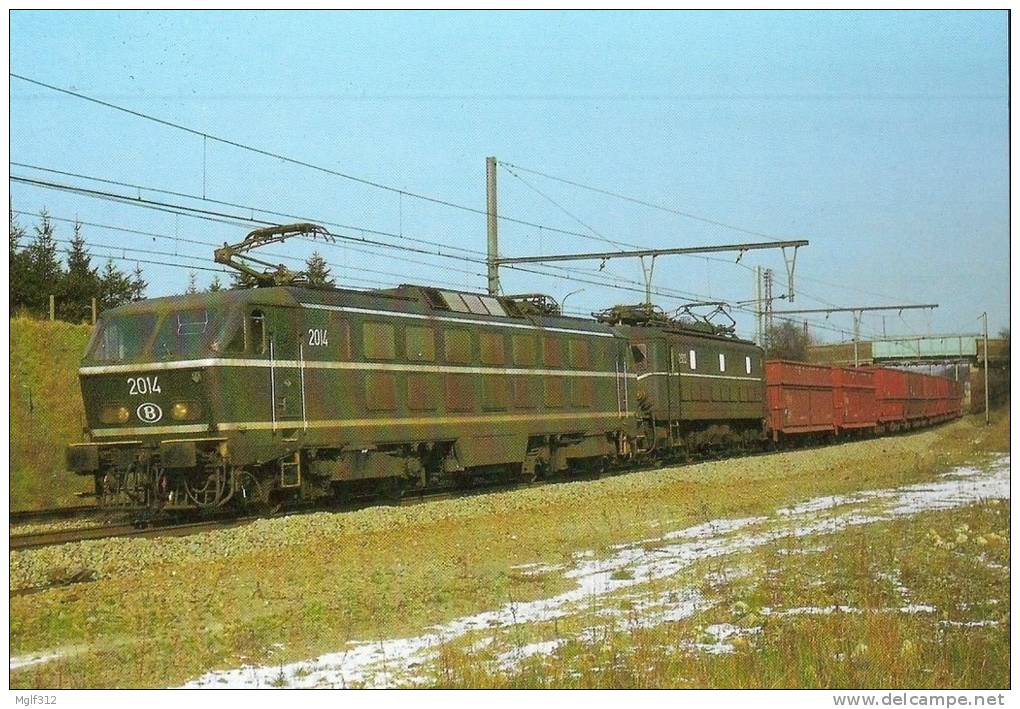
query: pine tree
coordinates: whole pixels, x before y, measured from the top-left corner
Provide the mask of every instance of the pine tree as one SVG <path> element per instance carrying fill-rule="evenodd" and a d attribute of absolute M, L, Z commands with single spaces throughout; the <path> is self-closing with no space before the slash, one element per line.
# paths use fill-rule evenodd
<path fill-rule="evenodd" d="M 99 300 L 102 309 L 108 309 L 130 301 L 133 293 L 132 281 L 114 265 L 112 259 L 108 260 L 100 277 L 100 295 Z"/>
<path fill-rule="evenodd" d="M 148 285 L 143 278 L 143 272 L 139 263 L 133 268 L 130 284 L 131 288 L 130 301 L 138 301 L 144 299 L 145 295 L 145 291 Z"/>
<path fill-rule="evenodd" d="M 91 258 L 82 231 L 82 224 L 75 222 L 74 233 L 67 259 L 67 269 L 58 288 L 57 313 L 60 319 L 72 322 L 80 322 L 90 319 L 92 298 L 99 298 L 100 283 L 97 269 L 91 267 Z"/>
<path fill-rule="evenodd" d="M 335 280 L 331 276 L 331 269 L 320 253 L 316 250 L 306 261 L 306 274 L 311 285 L 322 287 L 335 287 Z"/>
<path fill-rule="evenodd" d="M 198 293 L 197 282 L 197 275 L 195 271 L 190 271 L 188 275 L 188 284 L 185 293 L 190 295 Z"/>
<path fill-rule="evenodd" d="M 17 221 L 12 209 L 9 214 L 9 259 L 10 277 L 9 282 L 10 310 L 11 314 L 28 307 L 27 298 L 27 283 L 28 257 L 26 251 L 22 246 L 22 240 L 27 234 Z"/>
<path fill-rule="evenodd" d="M 223 288 L 222 283 L 218 275 L 213 277 L 213 278 L 207 290 L 207 291 L 212 293 L 221 291 Z"/>
<path fill-rule="evenodd" d="M 40 222 L 34 227 L 35 235 L 33 240 L 26 250 L 27 262 L 25 272 L 25 304 L 28 309 L 41 315 L 48 311 L 50 294 L 56 295 L 63 274 L 60 262 L 57 257 L 57 248 L 54 233 L 54 225 L 45 209 L 40 212 Z"/>

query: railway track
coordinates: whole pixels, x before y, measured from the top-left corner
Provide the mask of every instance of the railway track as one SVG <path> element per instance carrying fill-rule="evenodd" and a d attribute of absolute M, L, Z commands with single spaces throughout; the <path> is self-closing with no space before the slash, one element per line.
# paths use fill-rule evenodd
<path fill-rule="evenodd" d="M 23 524 L 35 522 L 42 522 L 71 519 L 101 512 L 95 506 L 91 505 L 66 507 L 37 510 L 28 510 L 14 511 L 9 514 L 9 524 Z"/>
<path fill-rule="evenodd" d="M 66 530 L 57 530 L 26 534 L 11 535 L 8 548 L 12 551 L 19 551 L 90 540 L 129 537 L 144 538 L 166 536 L 184 536 L 204 531 L 227 528 L 248 523 L 263 517 L 251 516 L 252 517 L 221 519 L 141 528 L 133 524 L 117 524 Z"/>
<path fill-rule="evenodd" d="M 273 519 L 317 512 L 344 513 L 376 506 L 407 506 L 513 490 L 540 487 L 571 481 L 581 481 L 722 459 L 767 455 L 777 451 L 766 445 L 760 449 L 733 451 L 707 451 L 698 457 L 681 460 L 659 460 L 627 465 L 602 471 L 547 478 L 531 482 L 524 481 L 488 483 L 469 488 L 438 490 L 426 493 L 408 492 L 398 499 L 388 501 L 375 496 L 361 497 L 338 504 L 286 510 L 275 514 L 248 515 L 241 517 L 226 517 L 173 524 L 163 524 L 141 527 L 134 523 L 128 523 L 10 535 L 10 551 L 19 551 L 90 540 L 126 537 L 145 538 L 185 536 L 202 532 L 241 526 L 262 519 Z M 47 515 L 73 517 L 87 512 L 100 512 L 95 507 L 78 507 L 11 514 L 11 521 L 15 522 L 15 515 L 22 515 L 21 521 L 38 519 Z M 832 442 L 812 441 L 800 441 L 796 448 L 800 449 L 825 447 Z"/>
<path fill-rule="evenodd" d="M 110 524 L 72 529 L 52 530 L 23 534 L 12 534 L 9 539 L 9 551 L 21 551 L 91 540 L 115 538 L 149 538 L 191 535 L 202 532 L 241 526 L 262 519 L 273 519 L 317 512 L 349 512 L 373 506 L 410 506 L 448 499 L 452 499 L 552 483 L 537 482 L 488 485 L 466 490 L 441 491 L 425 494 L 410 494 L 394 501 L 380 503 L 379 498 L 365 498 L 354 500 L 342 505 L 289 510 L 273 515 L 248 515 L 241 517 L 226 517 L 174 524 L 160 524 L 142 527 L 135 523 Z M 61 510 L 38 511 L 59 513 L 52 517 L 30 516 L 19 520 L 59 519 Z"/>

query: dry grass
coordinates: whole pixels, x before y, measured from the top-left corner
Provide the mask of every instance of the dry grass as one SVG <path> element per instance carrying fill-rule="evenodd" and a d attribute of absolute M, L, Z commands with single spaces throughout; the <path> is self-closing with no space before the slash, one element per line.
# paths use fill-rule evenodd
<path fill-rule="evenodd" d="M 90 480 L 65 472 L 64 448 L 70 443 L 82 440 L 83 414 L 77 371 L 91 330 L 90 326 L 35 320 L 19 317 L 10 319 L 10 475 L 11 509 L 35 509 L 81 503 L 75 494 L 89 489 Z"/>
<path fill-rule="evenodd" d="M 446 687 L 597 687 L 856 688 L 864 687 L 961 688 L 1008 687 L 1010 638 L 1009 579 L 1009 505 L 993 501 L 961 509 L 931 513 L 902 521 L 859 527 L 825 538 L 821 548 L 817 538 L 786 541 L 726 561 L 732 580 L 719 581 L 719 569 L 705 563 L 671 585 L 690 584 L 713 603 L 710 608 L 686 619 L 649 628 L 633 627 L 626 617 L 607 624 L 605 614 L 590 614 L 574 620 L 573 627 L 586 629 L 585 640 L 569 640 L 549 656 L 531 658 L 508 671 L 500 669 L 500 658 L 513 648 L 513 638 L 489 645 L 484 652 L 467 652 L 465 643 L 446 650 L 431 682 Z M 709 631 L 724 625 L 734 633 L 723 644 Z M 938 541 L 965 537 L 966 541 L 952 546 Z"/>
<path fill-rule="evenodd" d="M 970 418 L 935 431 L 821 449 L 756 457 L 397 509 L 377 508 L 355 513 L 263 522 L 256 526 L 177 540 L 135 540 L 127 545 L 69 545 L 58 560 L 50 550 L 13 555 L 12 568 L 39 563 L 72 565 L 85 558 L 102 572 L 97 582 L 11 599 L 12 655 L 65 648 L 63 658 L 12 672 L 14 686 L 153 686 L 179 684 L 213 669 L 299 660 L 342 647 L 347 641 L 415 635 L 429 626 L 507 603 L 547 597 L 571 584 L 557 573 L 523 574 L 513 567 L 527 563 L 560 564 L 582 549 L 605 555 L 613 545 L 714 518 L 770 512 L 781 505 L 815 496 L 917 481 L 980 451 L 1008 448 L 1008 419 L 987 430 Z M 463 669 L 440 683 L 533 682 L 529 679 L 487 680 Z M 707 668 L 698 677 L 706 683 L 722 681 Z M 625 636 L 614 636 L 611 643 L 629 643 Z"/>

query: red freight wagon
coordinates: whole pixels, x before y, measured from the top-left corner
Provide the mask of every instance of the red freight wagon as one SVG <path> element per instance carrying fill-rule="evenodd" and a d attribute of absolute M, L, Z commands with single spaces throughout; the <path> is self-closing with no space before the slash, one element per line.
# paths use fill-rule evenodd
<path fill-rule="evenodd" d="M 926 418 L 936 418 L 939 414 L 939 393 L 938 378 L 928 375 L 921 374 L 922 379 L 924 396 L 924 413 Z"/>
<path fill-rule="evenodd" d="M 963 385 L 957 381 L 951 381 L 951 414 L 956 417 L 962 416 L 963 412 Z"/>
<path fill-rule="evenodd" d="M 935 415 L 939 417 L 948 417 L 952 415 L 951 398 L 952 384 L 949 379 L 942 377 L 934 377 L 937 400 L 936 405 Z"/>
<path fill-rule="evenodd" d="M 768 403 L 768 423 L 774 439 L 778 439 L 779 434 L 819 432 L 835 432 L 832 376 L 830 367 L 789 361 L 775 360 L 766 362 L 767 399 Z"/>
<path fill-rule="evenodd" d="M 926 406 L 925 385 L 924 381 L 925 375 L 914 372 L 906 372 L 907 378 L 907 398 L 905 404 L 905 418 L 909 423 L 926 417 Z"/>
<path fill-rule="evenodd" d="M 909 396 L 908 379 L 908 373 L 901 370 L 874 368 L 870 370 L 873 374 L 876 394 L 876 401 L 879 423 L 892 428 L 898 428 L 905 423 L 907 406 Z"/>
<path fill-rule="evenodd" d="M 833 367 L 832 371 L 834 422 L 837 430 L 871 428 L 878 424 L 878 410 L 876 400 L 876 388 L 873 371 L 866 369 L 854 369 Z"/>
<path fill-rule="evenodd" d="M 962 415 L 962 387 L 959 382 L 943 377 L 938 378 L 942 390 L 942 399 L 940 402 L 940 416 L 947 418 L 955 418 Z"/>

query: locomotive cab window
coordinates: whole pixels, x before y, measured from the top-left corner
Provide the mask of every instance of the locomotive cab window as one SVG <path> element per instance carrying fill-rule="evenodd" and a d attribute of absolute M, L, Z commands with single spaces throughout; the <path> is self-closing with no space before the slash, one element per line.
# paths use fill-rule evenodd
<path fill-rule="evenodd" d="M 745 368 L 746 374 L 752 374 L 752 362 L 750 356 L 745 356 Z"/>
<path fill-rule="evenodd" d="M 89 349 L 89 357 L 95 361 L 114 362 L 135 358 L 143 354 L 155 328 L 156 317 L 153 313 L 102 318 Z"/>
<path fill-rule="evenodd" d="M 693 348 L 689 352 L 689 365 L 691 370 L 697 370 L 697 361 L 696 352 Z"/>
<path fill-rule="evenodd" d="M 636 367 L 643 370 L 646 366 L 647 360 L 647 344 L 643 343 L 631 345 L 631 351 Z"/>
<path fill-rule="evenodd" d="M 719 372 L 726 372 L 726 363 L 725 354 L 721 353 L 718 355 L 719 359 Z"/>
<path fill-rule="evenodd" d="M 245 315 L 240 311 L 235 311 L 230 314 L 217 339 L 212 342 L 211 349 L 217 353 L 243 354 L 245 350 Z"/>

